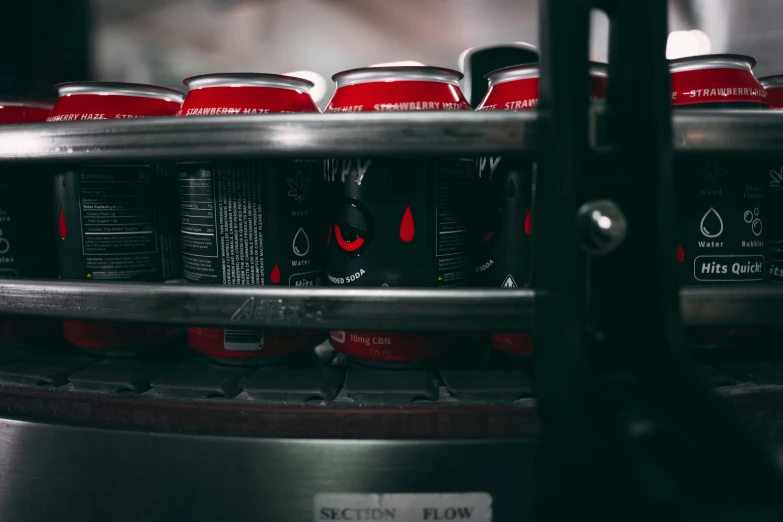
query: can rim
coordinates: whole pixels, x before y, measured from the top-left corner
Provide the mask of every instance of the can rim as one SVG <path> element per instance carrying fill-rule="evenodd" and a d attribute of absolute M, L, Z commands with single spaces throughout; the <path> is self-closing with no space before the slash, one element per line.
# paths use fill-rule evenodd
<path fill-rule="evenodd" d="M 505 42 L 475 46 L 464 50 L 460 55 L 458 59 L 458 66 L 460 71 L 464 74 L 469 57 L 474 54 L 481 51 L 501 46 L 513 47 L 534 53 L 540 61 L 540 50 L 535 45 L 525 42 L 517 41 L 515 42 Z M 463 83 L 463 92 L 466 98 L 470 99 L 472 88 L 472 79 L 471 75 L 465 75 Z"/>
<path fill-rule="evenodd" d="M 346 70 L 333 75 L 332 79 L 338 88 L 349 85 L 377 82 L 400 81 L 426 81 L 458 85 L 463 76 L 461 72 L 452 69 L 432 66 L 402 66 L 400 67 L 369 67 Z"/>
<path fill-rule="evenodd" d="M 53 109 L 55 102 L 50 102 L 43 100 L 16 98 L 12 98 L 0 97 L 0 106 L 16 106 L 49 110 Z"/>
<path fill-rule="evenodd" d="M 737 54 L 712 54 L 708 55 L 701 55 L 669 60 L 669 67 L 670 73 L 676 73 L 690 71 L 709 69 L 736 69 L 745 70 L 752 73 L 752 69 L 757 63 L 756 59 L 749 56 Z"/>
<path fill-rule="evenodd" d="M 265 87 L 301 90 L 308 92 L 315 84 L 308 80 L 291 76 L 275 74 L 261 73 L 210 73 L 189 77 L 183 80 L 189 91 L 205 88 L 218 87 Z"/>
<path fill-rule="evenodd" d="M 783 75 L 774 75 L 770 76 L 763 77 L 758 79 L 759 83 L 766 89 L 771 88 L 778 88 L 783 87 Z"/>
<path fill-rule="evenodd" d="M 506 82 L 513 81 L 537 78 L 539 77 L 539 63 L 528 64 L 511 66 L 495 70 L 484 76 L 487 80 L 490 87 Z M 592 77 L 608 78 L 608 65 L 600 62 L 589 62 L 589 72 Z"/>
<path fill-rule="evenodd" d="M 76 94 L 81 95 L 108 95 L 129 96 L 151 98 L 181 103 L 184 101 L 185 96 L 182 92 L 169 88 L 144 84 L 117 82 L 98 82 L 87 81 L 83 82 L 70 82 L 57 84 L 53 86 L 57 89 L 60 96 L 67 96 Z"/>

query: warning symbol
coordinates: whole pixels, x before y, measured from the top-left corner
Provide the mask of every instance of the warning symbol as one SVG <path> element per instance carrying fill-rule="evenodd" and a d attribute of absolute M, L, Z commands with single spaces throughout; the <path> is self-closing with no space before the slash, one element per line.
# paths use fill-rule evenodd
<path fill-rule="evenodd" d="M 506 288 L 517 288 L 517 284 L 510 273 L 505 279 L 501 286 L 501 287 Z"/>

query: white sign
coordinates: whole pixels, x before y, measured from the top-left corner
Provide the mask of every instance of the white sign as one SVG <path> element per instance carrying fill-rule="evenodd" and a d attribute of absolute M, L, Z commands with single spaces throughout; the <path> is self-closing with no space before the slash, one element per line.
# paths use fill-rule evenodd
<path fill-rule="evenodd" d="M 492 522 L 492 497 L 486 492 L 467 492 L 461 493 L 317 493 L 314 502 L 314 518 L 316 522 L 345 520 L 358 521 L 432 522 L 455 521 Z"/>

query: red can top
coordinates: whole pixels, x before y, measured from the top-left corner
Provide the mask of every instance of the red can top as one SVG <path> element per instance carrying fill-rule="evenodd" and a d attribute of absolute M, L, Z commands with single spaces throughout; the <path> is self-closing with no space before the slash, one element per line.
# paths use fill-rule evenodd
<path fill-rule="evenodd" d="M 310 94 L 313 83 L 307 80 L 289 76 L 257 73 L 226 73 L 201 75 L 188 78 L 183 81 L 190 88 L 178 115 L 183 116 L 234 115 L 247 114 L 316 112 L 318 109 Z"/>
<path fill-rule="evenodd" d="M 726 54 L 718 54 L 689 57 L 670 61 L 671 83 L 671 97 L 673 105 L 683 105 L 725 103 L 749 103 L 769 105 L 766 91 L 751 72 L 757 61 L 749 56 Z"/>
<path fill-rule="evenodd" d="M 184 98 L 182 92 L 162 87 L 140 84 L 105 82 L 74 82 L 55 85 L 60 97 L 46 121 L 77 121 L 148 117 L 171 116 L 176 114 Z"/>
<path fill-rule="evenodd" d="M 337 90 L 328 105 L 325 112 L 339 112 L 445 110 L 467 110 L 471 108 L 459 88 L 459 82 L 463 76 L 460 72 L 449 69 L 425 66 L 405 66 L 403 67 L 374 67 L 349 70 L 335 74 L 332 78 L 336 83 Z"/>
<path fill-rule="evenodd" d="M 49 102 L 34 100 L 7 98 L 0 98 L 0 124 L 28 123 L 29 122 L 44 122 L 55 104 Z"/>
<path fill-rule="evenodd" d="M 767 98 L 772 109 L 779 110 L 783 110 L 783 75 L 777 75 L 775 76 L 770 76 L 759 79 L 759 83 L 763 86 L 767 93 Z"/>
<path fill-rule="evenodd" d="M 529 110 L 535 108 L 538 102 L 539 86 L 539 64 L 528 64 L 503 68 L 489 73 L 486 77 L 489 83 L 489 90 L 477 109 L 478 110 Z M 595 100 L 602 100 L 606 99 L 608 79 L 606 64 L 591 62 L 589 69 L 590 77 L 591 98 Z"/>

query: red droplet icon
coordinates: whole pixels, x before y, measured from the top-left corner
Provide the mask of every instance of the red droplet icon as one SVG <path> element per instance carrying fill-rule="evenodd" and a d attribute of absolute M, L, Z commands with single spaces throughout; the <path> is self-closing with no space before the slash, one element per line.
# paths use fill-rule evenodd
<path fill-rule="evenodd" d="M 482 242 L 487 242 L 493 237 L 494 233 L 494 231 L 490 230 L 486 232 L 482 238 Z"/>
<path fill-rule="evenodd" d="M 67 231 L 66 222 L 63 209 L 64 208 L 60 207 L 59 212 L 59 233 L 62 240 L 65 240 L 67 237 Z"/>
<path fill-rule="evenodd" d="M 413 218 L 411 210 L 409 204 L 406 208 L 402 218 L 399 230 L 399 236 L 402 241 L 407 243 L 413 241 L 415 234 L 415 227 Z"/>
<path fill-rule="evenodd" d="M 331 242 L 332 234 L 332 225 L 329 225 L 327 231 L 327 239 L 326 243 L 328 246 Z"/>
<path fill-rule="evenodd" d="M 684 250 L 681 244 L 677 245 L 676 254 L 677 263 L 681 264 L 683 263 L 685 259 L 685 255 Z"/>
<path fill-rule="evenodd" d="M 280 282 L 281 278 L 280 271 L 278 265 L 275 265 L 272 270 L 270 275 L 270 279 L 271 283 L 276 284 Z"/>
<path fill-rule="evenodd" d="M 532 208 L 528 207 L 525 218 L 524 225 L 524 230 L 527 235 L 531 235 L 532 231 L 531 209 Z"/>

